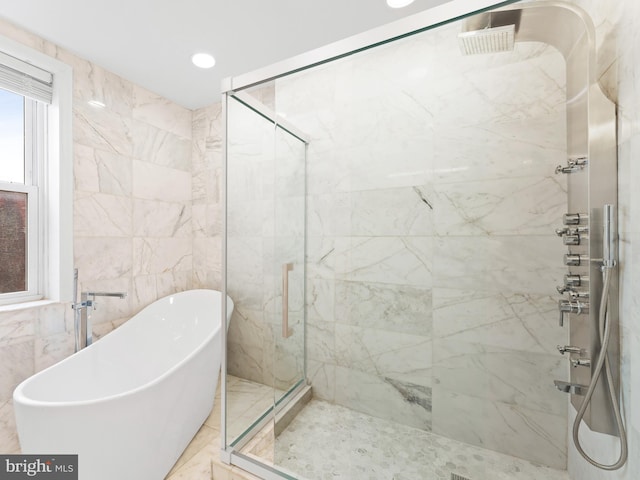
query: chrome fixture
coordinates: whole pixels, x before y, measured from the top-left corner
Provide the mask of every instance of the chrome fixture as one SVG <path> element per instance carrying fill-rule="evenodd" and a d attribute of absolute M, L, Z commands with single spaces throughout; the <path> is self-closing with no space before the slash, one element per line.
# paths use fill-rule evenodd
<path fill-rule="evenodd" d="M 580 358 L 576 359 L 571 359 L 570 362 L 571 364 L 574 368 L 580 366 L 590 367 L 591 365 L 591 360 L 588 358 Z"/>
<path fill-rule="evenodd" d="M 588 387 L 585 385 L 578 384 L 566 382 L 558 380 L 554 380 L 554 384 L 558 390 L 565 393 L 569 393 L 573 395 L 578 395 L 583 396 L 585 393 Z"/>
<path fill-rule="evenodd" d="M 559 315 L 559 324 L 561 327 L 564 326 L 564 320 L 565 314 L 577 314 L 575 315 L 585 314 L 589 312 L 589 306 L 588 302 L 581 302 L 578 300 L 567 300 L 563 299 L 558 301 Z"/>
<path fill-rule="evenodd" d="M 566 245 L 580 245 L 581 240 L 586 237 L 586 234 L 588 234 L 589 230 L 588 226 L 575 226 L 577 227 L 566 226 L 566 227 L 555 229 L 556 236 L 563 237 L 563 243 Z"/>
<path fill-rule="evenodd" d="M 583 351 L 584 350 L 579 347 L 567 345 L 563 346 L 557 344 L 557 348 L 559 352 L 563 355 L 567 352 L 570 353 L 579 354 L 583 352 Z"/>
<path fill-rule="evenodd" d="M 460 48 L 463 55 L 478 54 L 482 54 L 512 51 L 514 48 L 516 34 L 519 28 L 521 15 L 521 10 L 510 10 L 512 11 L 494 12 L 488 12 L 472 16 L 466 19 L 463 25 L 463 30 L 458 36 Z"/>
<path fill-rule="evenodd" d="M 588 262 L 589 258 L 587 255 L 583 255 L 569 253 L 564 255 L 564 264 L 567 266 L 581 266 L 585 261 L 585 265 Z"/>
<path fill-rule="evenodd" d="M 567 162 L 567 166 L 563 167 L 562 165 L 558 165 L 555 170 L 555 173 L 558 174 L 560 173 L 565 174 L 573 173 L 582 170 L 587 164 L 587 157 L 578 157 L 580 158 L 570 159 Z"/>
<path fill-rule="evenodd" d="M 563 237 L 563 241 L 564 245 L 571 246 L 573 246 L 580 245 L 581 241 L 581 239 L 580 235 L 576 234 L 572 234 L 570 235 L 566 235 Z"/>
<path fill-rule="evenodd" d="M 563 225 L 580 225 L 583 221 L 588 221 L 588 215 L 580 213 L 567 213 L 563 215 Z"/>
<path fill-rule="evenodd" d="M 581 286 L 588 281 L 588 277 L 584 276 L 571 274 L 564 275 L 564 285 L 567 287 L 572 288 Z"/>
<path fill-rule="evenodd" d="M 616 248 L 615 219 L 613 205 L 607 204 L 603 206 L 602 216 L 603 236 L 602 253 L 603 257 L 600 269 L 603 275 L 603 284 L 598 317 L 598 335 L 600 343 L 595 366 L 592 370 L 591 380 L 577 413 L 572 430 L 572 437 L 577 450 L 590 464 L 605 470 L 615 470 L 621 468 L 626 462 L 628 451 L 626 432 L 620 409 L 620 402 L 615 384 L 609 359 L 609 343 L 611 338 L 612 322 L 610 318 L 610 291 L 612 276 L 612 272 L 616 265 L 615 252 Z M 583 450 L 579 438 L 579 428 L 587 409 L 592 402 L 594 392 L 604 369 L 605 373 L 606 388 L 609 398 L 621 446 L 618 460 L 612 464 L 603 464 L 596 461 Z M 579 358 L 571 361 L 573 366 L 585 366 L 592 367 L 589 359 Z"/>
<path fill-rule="evenodd" d="M 587 226 L 582 226 L 572 227 L 566 226 L 568 227 L 560 228 L 556 229 L 555 232 L 557 236 L 575 235 L 584 234 L 588 233 L 589 230 Z"/>
<path fill-rule="evenodd" d="M 91 316 L 89 312 L 90 307 L 94 310 L 98 307 L 94 297 L 114 297 L 124 299 L 128 294 L 124 292 L 82 292 L 80 302 L 76 302 L 71 305 L 74 310 L 74 321 L 75 353 L 92 344 L 92 333 Z M 74 301 L 77 297 L 77 292 L 78 270 L 74 269 Z"/>

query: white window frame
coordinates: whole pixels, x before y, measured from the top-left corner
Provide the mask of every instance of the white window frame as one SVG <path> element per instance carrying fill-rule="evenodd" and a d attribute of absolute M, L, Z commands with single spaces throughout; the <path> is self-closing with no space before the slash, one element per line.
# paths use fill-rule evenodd
<path fill-rule="evenodd" d="M 39 105 L 30 114 L 25 110 L 25 121 L 38 121 L 38 117 L 42 116 L 44 136 L 34 138 L 35 148 L 40 148 L 40 165 L 32 172 L 37 184 L 37 192 L 33 199 L 39 203 L 37 220 L 29 219 L 29 229 L 32 221 L 38 222 L 35 226 L 39 232 L 38 245 L 29 245 L 30 255 L 37 254 L 39 260 L 28 264 L 38 269 L 36 289 L 25 292 L 17 292 L 0 299 L 0 311 L 32 306 L 34 301 L 67 302 L 72 300 L 73 280 L 73 153 L 72 126 L 72 67 L 43 53 L 0 35 L 0 51 L 51 73 L 54 77 L 53 102 L 47 106 Z M 8 184 L 13 186 L 12 190 L 16 190 L 16 184 Z"/>

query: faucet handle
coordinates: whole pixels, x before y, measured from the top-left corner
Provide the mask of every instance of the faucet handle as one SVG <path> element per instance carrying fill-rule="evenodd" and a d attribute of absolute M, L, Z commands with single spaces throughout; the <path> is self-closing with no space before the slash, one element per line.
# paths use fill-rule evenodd
<path fill-rule="evenodd" d="M 557 349 L 563 356 L 566 352 L 576 354 L 580 354 L 583 350 L 579 347 L 568 345 L 557 345 Z"/>

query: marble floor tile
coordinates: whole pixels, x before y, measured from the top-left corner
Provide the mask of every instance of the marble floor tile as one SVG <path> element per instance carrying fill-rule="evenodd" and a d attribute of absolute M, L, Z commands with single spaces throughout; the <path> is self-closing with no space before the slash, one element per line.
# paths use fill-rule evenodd
<path fill-rule="evenodd" d="M 316 400 L 312 400 L 275 441 L 275 465 L 297 473 L 299 479 L 318 480 L 323 479 L 344 480 L 450 480 L 452 472 L 474 480 L 505 480 L 509 479 L 526 480 L 569 480 L 567 472 L 539 466 L 527 461 L 453 440 L 420 430 L 368 416 L 343 407 Z"/>

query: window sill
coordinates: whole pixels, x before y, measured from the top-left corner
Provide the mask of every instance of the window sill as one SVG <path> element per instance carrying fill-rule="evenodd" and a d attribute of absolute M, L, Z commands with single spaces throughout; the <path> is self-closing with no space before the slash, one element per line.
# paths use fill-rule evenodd
<path fill-rule="evenodd" d="M 42 300 L 30 301 L 26 302 L 11 304 L 4 305 L 0 305 L 0 313 L 16 311 L 24 310 L 28 309 L 41 307 L 57 303 L 60 303 L 53 300 L 44 299 Z"/>

